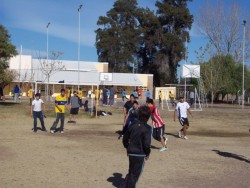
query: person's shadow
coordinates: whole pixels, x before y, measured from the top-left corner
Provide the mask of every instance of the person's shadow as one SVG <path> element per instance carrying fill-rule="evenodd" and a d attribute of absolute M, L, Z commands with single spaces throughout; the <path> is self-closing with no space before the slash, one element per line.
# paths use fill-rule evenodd
<path fill-rule="evenodd" d="M 106 180 L 109 182 L 111 182 L 114 187 L 118 188 L 124 180 L 124 178 L 122 178 L 122 174 L 120 173 L 113 173 L 113 176 L 110 177 Z"/>
<path fill-rule="evenodd" d="M 250 162 L 245 156 L 239 155 L 233 153 L 225 152 L 217 150 L 211 150 L 213 151 L 219 155 L 225 157 L 229 158 L 233 158 L 247 163 L 250 163 Z"/>

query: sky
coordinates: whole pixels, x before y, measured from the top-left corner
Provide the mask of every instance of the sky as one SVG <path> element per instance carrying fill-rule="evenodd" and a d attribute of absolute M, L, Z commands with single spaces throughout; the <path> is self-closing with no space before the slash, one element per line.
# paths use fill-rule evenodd
<path fill-rule="evenodd" d="M 80 61 L 98 61 L 97 52 L 95 46 L 95 38 L 96 36 L 94 31 L 98 28 L 97 23 L 99 16 L 105 16 L 107 12 L 113 7 L 115 0 L 0 0 L 0 23 L 8 30 L 11 37 L 11 42 L 15 45 L 19 52 L 22 45 L 22 54 L 27 55 L 31 55 L 35 58 L 40 57 L 46 57 L 47 43 L 47 30 L 48 32 L 48 51 L 59 51 L 64 52 L 60 59 L 67 60 L 73 60 L 77 61 L 78 57 L 78 32 L 79 28 L 78 23 L 79 19 L 78 11 L 79 5 L 83 4 L 83 6 L 80 12 Z M 194 51 L 207 44 L 207 39 L 199 34 L 195 21 L 190 32 L 191 40 L 188 44 L 188 62 L 196 62 L 195 54 Z M 196 16 L 200 7 L 208 0 L 193 0 L 193 2 L 187 4 L 192 15 Z M 156 9 L 155 4 L 156 0 L 138 0 L 138 5 L 142 7 L 148 7 L 152 10 Z M 240 6 L 247 8 L 249 12 L 250 4 L 250 0 L 238 0 Z M 231 2 L 234 0 L 223 0 L 226 2 Z M 48 31 L 46 27 L 49 22 Z"/>

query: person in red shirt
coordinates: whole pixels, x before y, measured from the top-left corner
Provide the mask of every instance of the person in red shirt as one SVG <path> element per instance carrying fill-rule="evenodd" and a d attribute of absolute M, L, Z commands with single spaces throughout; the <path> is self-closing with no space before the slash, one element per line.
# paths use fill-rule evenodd
<path fill-rule="evenodd" d="M 164 134 L 165 129 L 165 125 L 162 119 L 161 118 L 158 110 L 154 104 L 153 99 L 148 99 L 147 102 L 148 107 L 149 107 L 151 112 L 151 116 L 153 128 L 153 138 L 158 141 L 161 142 L 162 146 L 162 149 L 161 147 L 160 151 L 164 151 L 167 150 L 167 144 L 168 138 L 164 136 L 165 132 Z"/>

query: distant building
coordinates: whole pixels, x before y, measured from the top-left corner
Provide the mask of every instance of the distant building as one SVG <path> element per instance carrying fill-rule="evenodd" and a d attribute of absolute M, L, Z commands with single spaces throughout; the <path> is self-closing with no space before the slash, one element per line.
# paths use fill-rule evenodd
<path fill-rule="evenodd" d="M 121 73 L 109 73 L 108 68 L 108 63 L 106 62 L 102 63 L 98 62 L 91 62 L 79 61 L 79 72 L 78 69 L 78 61 L 60 60 L 64 68 L 62 71 L 54 72 L 50 78 L 49 85 L 51 93 L 58 93 L 61 88 L 71 88 L 77 91 L 78 85 L 81 87 L 84 93 L 85 97 L 87 96 L 87 91 L 92 88 L 94 89 L 98 87 L 102 88 L 104 85 L 108 87 L 113 85 L 118 92 L 118 97 L 121 97 L 121 89 L 126 89 L 128 96 L 136 88 L 142 88 L 142 91 L 146 91 L 148 89 L 153 92 L 153 74 L 143 74 Z M 13 87 L 17 84 L 21 86 L 24 96 L 30 85 L 32 85 L 36 91 L 40 90 L 43 92 L 47 83 L 47 79 L 43 74 L 41 70 L 41 64 L 39 59 L 33 59 L 32 56 L 26 55 L 18 55 L 10 59 L 9 64 L 9 68 L 16 71 L 18 75 L 14 81 L 10 84 L 4 88 L 4 94 L 9 95 L 12 91 Z M 78 72 L 79 74 L 79 83 L 78 80 Z"/>

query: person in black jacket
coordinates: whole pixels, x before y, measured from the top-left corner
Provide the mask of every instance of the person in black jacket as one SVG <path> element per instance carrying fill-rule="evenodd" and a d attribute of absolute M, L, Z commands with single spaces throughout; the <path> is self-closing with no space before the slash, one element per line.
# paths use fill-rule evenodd
<path fill-rule="evenodd" d="M 145 160 L 149 158 L 151 142 L 151 134 L 152 130 L 151 126 L 147 124 L 147 122 L 151 115 L 151 112 L 148 106 L 141 106 L 140 108 L 139 106 L 138 116 L 138 120 L 135 121 L 130 125 L 123 138 L 123 144 L 124 146 L 127 150 L 127 154 L 129 158 L 129 170 L 124 182 L 121 184 L 120 188 L 134 188 L 142 172 Z"/>

